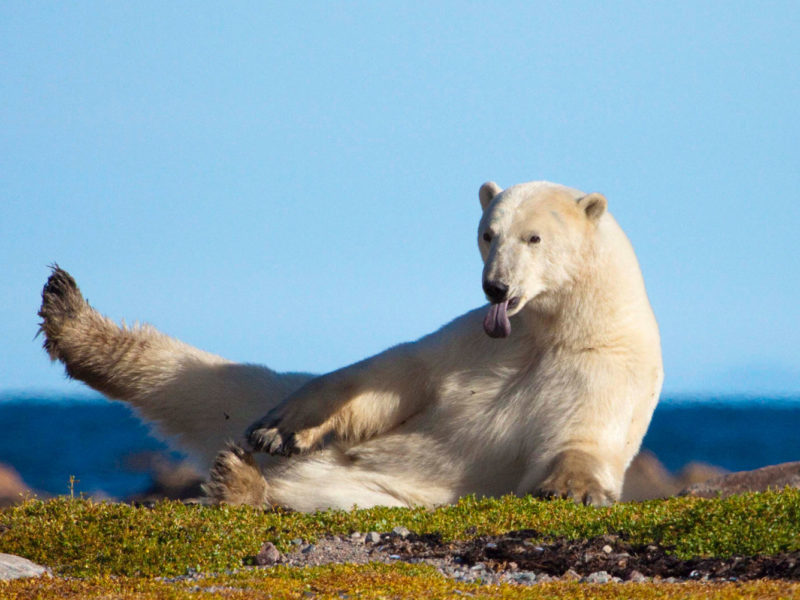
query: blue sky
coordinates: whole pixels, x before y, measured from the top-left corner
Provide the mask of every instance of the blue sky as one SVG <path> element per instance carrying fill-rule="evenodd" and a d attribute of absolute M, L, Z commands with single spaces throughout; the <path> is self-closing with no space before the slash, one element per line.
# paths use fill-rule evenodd
<path fill-rule="evenodd" d="M 0 7 L 0 254 L 4 264 L 0 296 L 0 391 L 47 389 L 71 393 L 83 390 L 47 360 L 35 336 L 39 293 L 54 260 L 72 273 L 93 305 L 115 320 L 146 321 L 185 341 L 235 360 L 267 364 L 279 370 L 327 371 L 424 334 L 483 302 L 475 232 L 479 216 L 478 187 L 490 178 L 504 186 L 541 178 L 604 194 L 637 250 L 662 333 L 668 393 L 800 392 L 800 143 L 800 6 L 796 2 L 544 3 L 389 2 L 227 3 L 3 3 Z"/>

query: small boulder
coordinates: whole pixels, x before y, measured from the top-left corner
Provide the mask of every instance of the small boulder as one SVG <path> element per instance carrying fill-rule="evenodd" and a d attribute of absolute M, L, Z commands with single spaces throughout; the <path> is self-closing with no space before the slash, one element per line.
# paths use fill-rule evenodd
<path fill-rule="evenodd" d="M 392 535 L 400 537 L 404 539 L 410 535 L 410 530 L 403 526 L 398 526 L 392 529 Z"/>
<path fill-rule="evenodd" d="M 38 577 L 44 575 L 49 575 L 48 569 L 29 560 L 15 555 L 0 553 L 0 580 L 7 580 L 34 577 Z"/>
<path fill-rule="evenodd" d="M 599 571 L 591 573 L 582 580 L 587 583 L 600 583 L 602 584 L 611 582 L 611 576 L 605 571 Z"/>
<path fill-rule="evenodd" d="M 0 507 L 9 506 L 20 502 L 26 498 L 32 496 L 33 492 L 23 481 L 15 469 L 5 464 L 0 464 Z"/>
<path fill-rule="evenodd" d="M 732 473 L 690 486 L 681 491 L 679 495 L 696 497 L 713 498 L 719 496 L 726 497 L 747 492 L 761 492 L 770 489 L 780 490 L 787 486 L 800 489 L 800 461 L 775 465 L 753 470 Z"/>
<path fill-rule="evenodd" d="M 262 566 L 271 566 L 277 563 L 283 558 L 281 554 L 272 542 L 265 542 L 256 556 L 255 560 L 257 565 Z"/>
<path fill-rule="evenodd" d="M 578 572 L 571 568 L 562 574 L 562 580 L 567 581 L 580 581 L 582 577 Z"/>

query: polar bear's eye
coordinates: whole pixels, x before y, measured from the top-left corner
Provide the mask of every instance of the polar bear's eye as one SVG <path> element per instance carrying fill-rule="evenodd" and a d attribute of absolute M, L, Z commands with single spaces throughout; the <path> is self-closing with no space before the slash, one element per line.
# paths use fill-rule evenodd
<path fill-rule="evenodd" d="M 538 244 L 541 240 L 540 236 L 536 235 L 532 235 L 529 239 L 528 242 L 532 244 Z"/>
<path fill-rule="evenodd" d="M 492 236 L 489 232 L 485 232 L 482 237 L 483 240 L 487 242 L 491 242 L 492 238 Z"/>

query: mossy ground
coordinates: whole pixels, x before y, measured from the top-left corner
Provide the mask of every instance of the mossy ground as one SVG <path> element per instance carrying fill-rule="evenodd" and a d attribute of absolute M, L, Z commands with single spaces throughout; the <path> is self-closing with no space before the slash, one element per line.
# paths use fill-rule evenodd
<path fill-rule="evenodd" d="M 50 567 L 58 578 L 0 583 L 0 598 L 27 598 L 280 597 L 340 597 L 339 592 L 362 598 L 399 597 L 452 597 L 467 593 L 487 597 L 617 597 L 623 588 L 625 597 L 799 597 L 800 585 L 783 582 L 757 582 L 746 584 L 624 584 L 597 586 L 564 583 L 542 584 L 529 589 L 509 585 L 476 587 L 447 580 L 428 567 L 417 565 L 334 566 L 297 569 L 282 567 L 242 570 L 267 540 L 286 550 L 294 537 L 311 541 L 324 534 L 348 534 L 354 531 L 388 531 L 400 524 L 417 533 L 438 532 L 445 539 L 465 539 L 484 534 L 497 534 L 517 529 L 534 529 L 545 539 L 554 536 L 581 538 L 611 533 L 624 535 L 632 541 L 666 545 L 680 557 L 770 554 L 800 550 L 800 490 L 788 490 L 711 500 L 682 498 L 590 508 L 563 501 L 544 502 L 533 498 L 462 499 L 458 504 L 433 510 L 380 508 L 316 513 L 266 512 L 244 507 L 204 507 L 164 501 L 151 508 L 62 497 L 46 502 L 34 500 L 0 512 L 0 552 L 17 554 Z M 193 572 L 204 574 L 203 579 L 171 581 L 157 580 Z"/>

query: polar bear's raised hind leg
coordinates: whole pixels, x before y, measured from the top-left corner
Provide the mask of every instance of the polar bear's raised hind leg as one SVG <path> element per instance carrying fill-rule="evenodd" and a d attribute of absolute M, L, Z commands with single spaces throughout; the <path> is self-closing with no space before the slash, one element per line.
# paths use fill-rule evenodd
<path fill-rule="evenodd" d="M 69 377 L 80 380 L 101 392 L 122 399 L 127 399 L 133 390 L 128 390 L 123 378 L 113 376 L 113 363 L 118 363 L 120 342 L 131 335 L 95 311 L 84 298 L 73 277 L 57 265 L 53 265 L 51 274 L 42 290 L 42 303 L 38 314 L 42 319 L 39 330 L 45 337 L 43 345 L 51 359 L 62 362 Z M 125 346 L 132 347 L 130 341 Z"/>
<path fill-rule="evenodd" d="M 200 352 L 147 326 L 129 328 L 119 326 L 93 309 L 85 299 L 72 276 L 55 264 L 42 292 L 42 304 L 38 314 L 42 319 L 39 330 L 45 335 L 44 346 L 51 359 L 61 361 L 70 377 L 84 382 L 93 388 L 113 398 L 130 400 L 144 393 L 150 393 L 173 375 L 174 362 L 180 357 Z M 209 355 L 209 362 L 217 363 L 226 361 Z"/>
<path fill-rule="evenodd" d="M 45 335 L 44 346 L 51 358 L 63 363 L 69 376 L 85 383 L 109 397 L 127 402 L 135 407 L 139 416 L 150 423 L 174 445 L 188 452 L 202 470 L 208 469 L 227 439 L 237 439 L 253 419 L 268 410 L 310 378 L 309 374 L 280 374 L 259 365 L 237 364 L 168 336 L 149 325 L 129 327 L 118 325 L 94 310 L 84 298 L 73 278 L 64 270 L 55 265 L 42 294 L 40 331 Z"/>

